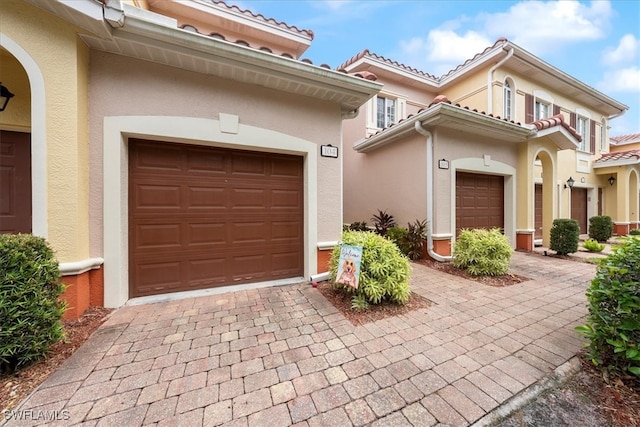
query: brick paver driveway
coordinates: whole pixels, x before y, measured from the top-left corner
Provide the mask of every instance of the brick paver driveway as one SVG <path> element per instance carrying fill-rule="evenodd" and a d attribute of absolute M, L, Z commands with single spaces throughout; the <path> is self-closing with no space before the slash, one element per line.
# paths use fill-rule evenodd
<path fill-rule="evenodd" d="M 511 271 L 533 279 L 514 286 L 498 288 L 475 283 L 418 265 L 413 265 L 412 289 L 434 302 L 430 308 L 356 327 L 346 320 L 317 290 L 306 284 L 267 288 L 119 309 L 65 364 L 53 374 L 22 404 L 17 413 L 54 426 L 49 418 L 59 418 L 58 425 L 117 426 L 159 425 L 309 426 L 388 425 L 397 426 L 470 425 L 574 356 L 583 344 L 574 329 L 587 315 L 585 290 L 595 271 L 594 265 L 515 252 Z M 35 424 L 30 421 L 9 420 L 8 425 Z"/>

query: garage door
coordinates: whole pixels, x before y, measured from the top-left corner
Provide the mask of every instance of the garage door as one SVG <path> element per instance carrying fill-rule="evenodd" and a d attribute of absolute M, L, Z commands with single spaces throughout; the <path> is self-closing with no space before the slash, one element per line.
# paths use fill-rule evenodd
<path fill-rule="evenodd" d="M 295 156 L 136 140 L 129 140 L 129 209 L 130 297 L 199 289 L 227 285 L 303 276 L 303 166 L 301 157 Z"/>
<path fill-rule="evenodd" d="M 504 178 L 500 176 L 456 172 L 456 235 L 464 228 L 504 228 Z"/>
<path fill-rule="evenodd" d="M 0 233 L 31 233 L 32 227 L 31 163 L 30 134 L 7 131 L 0 131 Z"/>
<path fill-rule="evenodd" d="M 571 188 L 571 218 L 577 220 L 579 224 L 580 228 L 580 234 L 587 234 L 587 189 L 583 188 Z"/>

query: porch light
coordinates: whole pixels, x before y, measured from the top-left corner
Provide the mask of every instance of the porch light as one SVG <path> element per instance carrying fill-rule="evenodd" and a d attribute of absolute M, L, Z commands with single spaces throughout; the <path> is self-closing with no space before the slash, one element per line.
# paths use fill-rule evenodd
<path fill-rule="evenodd" d="M 613 186 L 616 180 L 615 177 L 614 178 L 612 174 L 609 179 L 608 177 L 608 181 L 611 186 Z"/>
<path fill-rule="evenodd" d="M 0 81 L 0 111 L 4 111 L 10 99 L 16 95 L 12 93 L 3 85 L 2 85 Z"/>
<path fill-rule="evenodd" d="M 572 188 L 575 182 L 575 181 L 570 175 L 570 177 L 566 182 L 565 188 Z"/>

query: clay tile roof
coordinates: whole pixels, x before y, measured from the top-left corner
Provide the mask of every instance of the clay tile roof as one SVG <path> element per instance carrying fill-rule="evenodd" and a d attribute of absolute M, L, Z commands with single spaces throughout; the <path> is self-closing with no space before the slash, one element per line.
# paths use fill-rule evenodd
<path fill-rule="evenodd" d="M 366 71 L 359 71 L 361 72 L 351 73 L 350 74 L 355 76 L 360 77 L 366 80 L 376 81 L 377 80 L 377 76 L 373 73 Z"/>
<path fill-rule="evenodd" d="M 431 79 L 438 79 L 432 75 L 417 69 L 401 63 L 389 59 L 371 52 L 369 49 L 365 49 L 342 64 L 336 68 L 337 70 L 341 70 L 356 62 L 366 56 L 374 58 L 387 63 L 396 67 L 401 68 L 414 74 Z"/>
<path fill-rule="evenodd" d="M 620 160 L 631 160 L 635 158 L 640 161 L 640 150 L 630 150 L 628 151 L 618 152 L 614 152 L 603 154 L 600 158 L 595 161 L 595 163 L 602 163 Z"/>
<path fill-rule="evenodd" d="M 494 44 L 488 47 L 482 52 L 478 53 L 471 58 L 467 60 L 453 69 L 449 71 L 440 77 L 439 80 L 443 79 L 472 62 L 478 58 L 484 55 L 489 51 L 493 49 L 499 45 L 508 42 L 508 39 L 504 37 L 500 37 Z"/>
<path fill-rule="evenodd" d="M 261 20 L 264 22 L 284 28 L 289 30 L 293 30 L 306 35 L 313 39 L 314 35 L 313 31 L 305 29 L 300 29 L 294 25 L 290 25 L 284 22 L 278 21 L 272 18 L 268 18 L 261 14 L 256 14 L 251 11 L 247 9 L 242 9 L 235 5 L 227 5 L 224 1 L 220 0 L 210 0 L 213 4 L 225 7 L 230 10 L 232 10 L 253 18 Z"/>
<path fill-rule="evenodd" d="M 579 141 L 582 141 L 582 137 L 575 129 L 565 122 L 562 114 L 558 114 L 549 118 L 541 119 L 533 122 L 532 124 L 539 130 L 547 129 L 556 126 L 562 126 L 570 133 Z"/>
<path fill-rule="evenodd" d="M 624 135 L 616 136 L 611 136 L 610 139 L 612 141 L 616 144 L 622 144 L 640 141 L 640 133 L 637 133 L 633 134 Z"/>

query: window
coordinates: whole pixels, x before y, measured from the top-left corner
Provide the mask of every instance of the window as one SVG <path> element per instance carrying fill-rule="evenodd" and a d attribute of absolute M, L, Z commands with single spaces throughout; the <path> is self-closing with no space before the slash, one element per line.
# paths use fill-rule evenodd
<path fill-rule="evenodd" d="M 377 128 L 383 128 L 387 127 L 395 122 L 396 118 L 396 103 L 394 99 L 387 98 L 381 97 L 377 97 Z"/>
<path fill-rule="evenodd" d="M 535 105 L 535 120 L 539 120 L 547 118 L 551 117 L 549 115 L 550 104 L 543 102 L 539 100 L 536 100 Z"/>
<path fill-rule="evenodd" d="M 602 120 L 600 136 L 600 152 L 606 152 L 607 150 L 607 126 L 606 119 L 603 118 Z"/>
<path fill-rule="evenodd" d="M 588 133 L 589 119 L 579 116 L 577 118 L 577 126 L 576 131 L 581 135 L 582 139 L 578 148 L 578 149 L 582 151 L 586 151 L 586 146 L 588 139 L 589 134 Z"/>
<path fill-rule="evenodd" d="M 504 98 L 504 118 L 508 120 L 512 119 L 513 106 L 511 85 L 509 80 L 505 80 L 503 88 Z"/>

